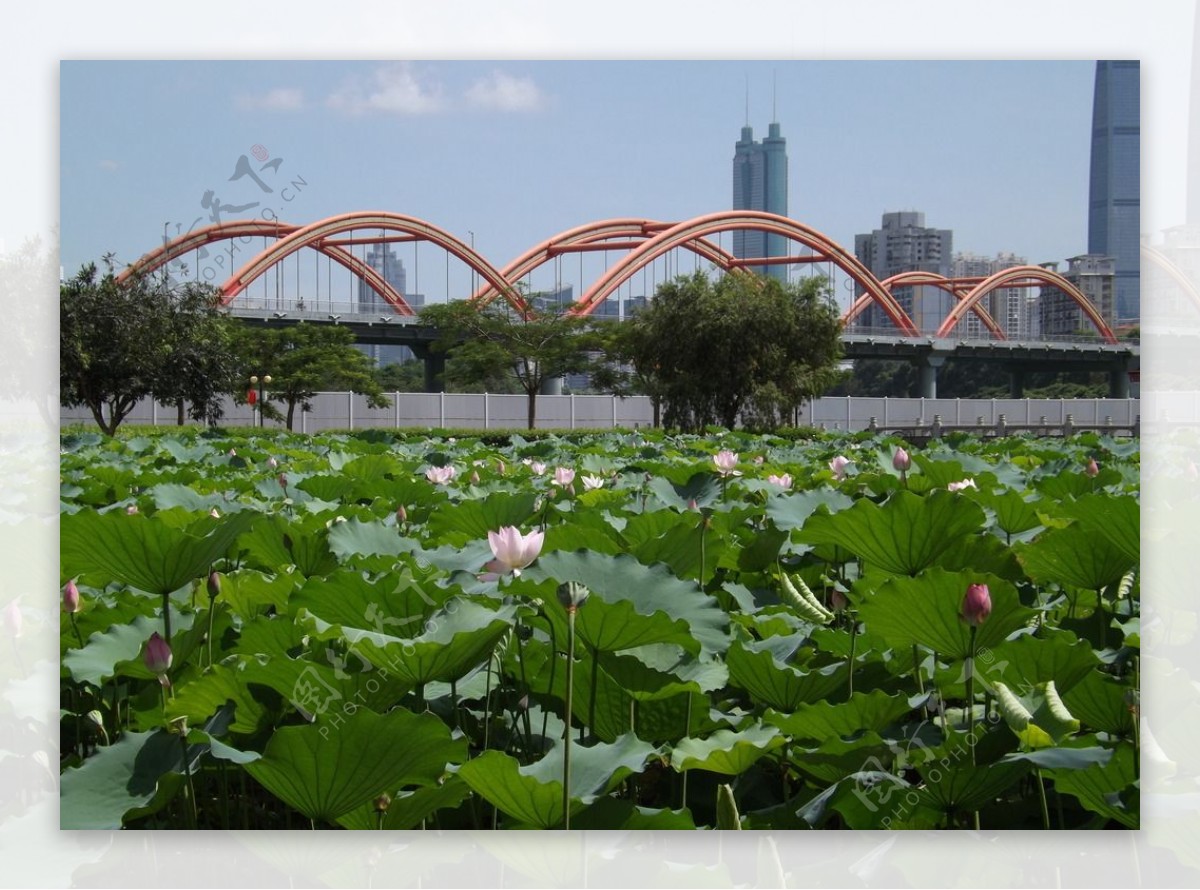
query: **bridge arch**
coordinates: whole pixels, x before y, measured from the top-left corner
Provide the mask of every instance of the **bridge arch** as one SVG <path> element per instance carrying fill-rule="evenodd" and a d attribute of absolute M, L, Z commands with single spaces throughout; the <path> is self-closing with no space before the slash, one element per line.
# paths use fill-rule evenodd
<path fill-rule="evenodd" d="M 236 220 L 213 224 L 178 236 L 146 254 L 119 274 L 116 279 L 121 283 L 136 274 L 142 275 L 151 274 L 173 260 L 205 245 L 219 241 L 247 237 L 273 237 L 280 239 L 296 232 L 300 227 L 293 224 L 263 220 Z M 345 248 L 327 242 L 310 245 L 361 278 L 400 314 L 410 316 L 416 314 L 405 299 L 378 271 Z M 226 306 L 231 301 L 223 299 Z"/>
<path fill-rule="evenodd" d="M 591 222 L 559 233 L 535 245 L 511 261 L 500 272 L 507 280 L 515 283 L 537 268 L 563 254 L 584 251 L 636 249 L 647 239 L 671 227 L 672 223 L 640 218 L 614 218 Z M 698 238 L 680 245 L 727 271 L 736 271 L 736 257 L 704 238 Z M 485 304 L 495 298 L 496 290 L 485 283 L 472 298 Z M 613 241 L 618 238 L 626 240 Z"/>
<path fill-rule="evenodd" d="M 1158 267 L 1160 271 L 1165 272 L 1177 285 L 1195 309 L 1200 310 L 1200 294 L 1195 285 L 1180 268 L 1177 264 L 1159 250 L 1149 245 L 1143 244 L 1140 248 L 1141 257 L 1149 261 L 1152 265 Z"/>
<path fill-rule="evenodd" d="M 869 298 L 879 303 L 901 333 L 916 337 L 918 333 L 911 319 L 869 270 L 855 257 L 830 238 L 810 227 L 778 215 L 758 211 L 732 210 L 703 215 L 676 224 L 652 236 L 602 275 L 576 303 L 576 314 L 590 314 L 627 279 L 666 252 L 703 236 L 723 231 L 756 230 L 784 236 L 814 250 L 824 259 L 833 262 L 865 290 Z"/>
<path fill-rule="evenodd" d="M 338 247 L 338 240 L 329 240 L 339 234 L 357 229 L 381 229 L 400 232 L 416 240 L 429 241 L 462 261 L 481 276 L 487 284 L 504 294 L 509 303 L 519 312 L 526 313 L 528 308 L 502 275 L 485 259 L 467 244 L 442 229 L 418 218 L 382 211 L 361 211 L 332 216 L 298 228 L 252 258 L 227 280 L 222 287 L 222 302 L 227 305 L 254 280 L 275 264 L 303 247 Z"/>
<path fill-rule="evenodd" d="M 964 314 L 971 309 L 987 294 L 1002 287 L 1027 286 L 1042 284 L 1057 287 L 1079 306 L 1107 344 L 1115 344 L 1119 341 L 1093 303 L 1069 281 L 1061 275 L 1043 267 L 1026 265 L 1004 269 L 988 277 L 974 287 L 947 315 L 935 335 L 939 337 L 948 337 Z"/>
<path fill-rule="evenodd" d="M 962 300 L 971 287 L 977 282 L 973 280 L 967 283 L 959 279 L 951 279 L 934 272 L 915 270 L 899 273 L 883 280 L 881 284 L 891 294 L 896 287 L 927 285 L 937 287 L 949 293 L 957 300 Z M 977 303 L 971 308 L 982 322 L 997 339 L 1007 339 L 1004 331 L 981 303 Z M 866 309 L 873 300 L 871 294 L 865 293 L 857 298 L 842 318 L 843 326 L 846 327 Z"/>

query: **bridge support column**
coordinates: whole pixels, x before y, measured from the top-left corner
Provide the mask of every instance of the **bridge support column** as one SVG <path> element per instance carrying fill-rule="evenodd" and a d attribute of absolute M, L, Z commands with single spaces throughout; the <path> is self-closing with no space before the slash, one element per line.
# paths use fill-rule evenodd
<path fill-rule="evenodd" d="M 445 392 L 445 370 L 446 358 L 445 354 L 428 350 L 422 358 L 424 365 L 424 381 L 425 391 L 429 393 L 440 392 Z"/>
<path fill-rule="evenodd" d="M 918 385 L 918 397 L 930 399 L 937 398 L 937 371 L 945 362 L 945 356 L 935 355 L 927 355 L 917 359 L 919 380 Z"/>
<path fill-rule="evenodd" d="M 1128 365 L 1123 360 L 1109 369 L 1109 397 L 1116 399 L 1128 399 L 1130 395 L 1130 383 Z"/>
<path fill-rule="evenodd" d="M 1010 397 L 1016 399 L 1023 398 L 1025 381 L 1025 373 L 1021 368 L 1014 367 L 1010 369 Z"/>

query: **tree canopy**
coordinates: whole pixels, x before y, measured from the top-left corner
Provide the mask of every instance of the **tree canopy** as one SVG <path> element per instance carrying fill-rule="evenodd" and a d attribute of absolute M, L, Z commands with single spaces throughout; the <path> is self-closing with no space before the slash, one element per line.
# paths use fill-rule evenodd
<path fill-rule="evenodd" d="M 220 418 L 220 396 L 231 389 L 238 369 L 233 347 L 235 321 L 219 312 L 218 292 L 211 286 L 194 282 L 179 284 L 165 276 L 137 277 L 119 283 L 110 258 L 105 258 L 103 274 L 94 263 L 83 267 L 73 278 L 60 284 L 60 403 L 68 407 L 86 406 L 104 433 L 112 435 L 141 399 L 152 395 L 161 403 L 179 405 L 181 422 L 185 403 L 193 419 L 205 421 Z"/>
<path fill-rule="evenodd" d="M 568 374 L 587 371 L 593 362 L 590 352 L 596 345 L 590 333 L 590 322 L 587 318 L 569 315 L 561 308 L 549 307 L 536 311 L 520 312 L 506 301 L 498 299 L 482 309 L 467 300 L 427 306 L 421 313 L 421 321 L 441 329 L 442 335 L 435 349 L 452 352 L 454 362 L 447 365 L 447 373 L 453 376 L 456 382 L 490 384 L 492 391 L 503 390 L 505 381 L 514 382 L 527 397 L 527 419 L 530 430 L 536 423 L 536 398 L 546 381 Z"/>
<path fill-rule="evenodd" d="M 238 351 L 242 361 L 239 391 L 248 391 L 250 375 L 271 377 L 271 383 L 263 389 L 268 402 L 278 402 L 285 407 L 284 419 L 289 430 L 293 428 L 296 407 L 311 411 L 311 401 L 318 391 L 343 388 L 366 395 L 370 407 L 385 407 L 391 404 L 380 385 L 368 357 L 353 346 L 354 334 L 345 327 L 308 324 L 297 324 L 282 328 L 243 327 L 240 333 Z M 262 408 L 270 417 L 271 406 L 263 404 Z"/>
<path fill-rule="evenodd" d="M 651 303 L 623 326 L 628 329 L 618 335 L 637 374 L 646 382 L 642 389 L 665 403 L 665 424 L 692 431 L 714 423 L 731 428 L 741 420 L 749 426 L 770 429 L 787 420 L 802 401 L 820 394 L 836 377 L 836 366 L 841 354 L 841 324 L 828 282 L 822 277 L 785 285 L 775 279 L 740 272 L 713 279 L 701 271 L 689 276 L 682 276 L 659 287 Z"/>

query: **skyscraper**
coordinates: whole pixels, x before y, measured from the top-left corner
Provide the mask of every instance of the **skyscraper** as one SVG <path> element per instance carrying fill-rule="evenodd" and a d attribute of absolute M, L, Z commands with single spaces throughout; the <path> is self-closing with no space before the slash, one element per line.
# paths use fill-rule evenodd
<path fill-rule="evenodd" d="M 394 250 L 384 244 L 376 244 L 368 249 L 365 259 L 366 263 L 377 272 L 417 311 L 423 304 L 423 295 L 406 293 L 406 272 L 402 261 L 397 256 Z M 361 278 L 358 282 L 358 290 L 356 311 L 361 314 L 373 314 L 388 315 L 394 311 L 388 302 Z M 411 350 L 404 346 L 388 346 L 375 344 L 359 347 L 370 356 L 376 365 L 381 367 L 393 363 L 403 363 L 413 357 Z"/>
<path fill-rule="evenodd" d="M 733 209 L 765 211 L 783 216 L 787 216 L 787 166 L 786 139 L 781 136 L 779 123 L 770 123 L 768 135 L 760 142 L 754 141 L 752 128 L 748 125 L 741 129 L 741 138 L 736 142 L 733 162 Z M 738 231 L 733 233 L 733 252 L 736 257 L 744 259 L 786 255 L 788 239 L 782 236 L 754 231 Z M 786 280 L 787 268 L 781 265 L 751 267 L 759 274 L 769 274 L 781 280 Z"/>
<path fill-rule="evenodd" d="M 1119 322 L 1137 322 L 1140 313 L 1140 62 L 1135 61 L 1097 61 L 1095 76 L 1090 170 L 1088 254 L 1114 257 L 1115 261 L 1116 313 Z"/>

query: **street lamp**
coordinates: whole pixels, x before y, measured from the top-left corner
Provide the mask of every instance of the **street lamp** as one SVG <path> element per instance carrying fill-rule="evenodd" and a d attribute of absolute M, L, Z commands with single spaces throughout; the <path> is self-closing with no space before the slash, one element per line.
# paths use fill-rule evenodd
<path fill-rule="evenodd" d="M 263 428 L 265 419 L 263 414 L 264 396 L 265 387 L 271 383 L 272 379 L 270 375 L 265 375 L 260 379 L 257 375 L 253 375 L 248 379 L 252 387 L 257 387 L 257 398 L 259 417 L 259 426 Z M 254 390 L 252 389 L 252 395 L 254 395 Z"/>

